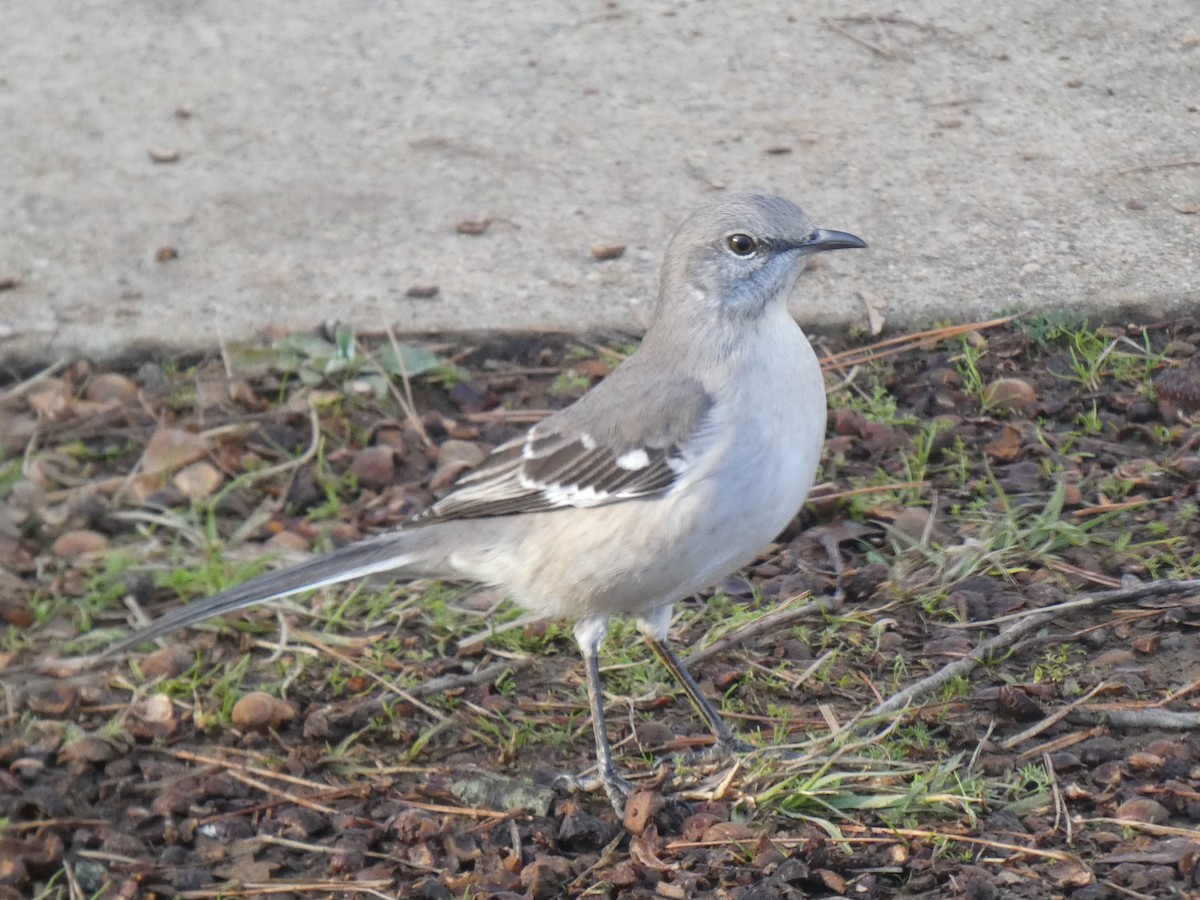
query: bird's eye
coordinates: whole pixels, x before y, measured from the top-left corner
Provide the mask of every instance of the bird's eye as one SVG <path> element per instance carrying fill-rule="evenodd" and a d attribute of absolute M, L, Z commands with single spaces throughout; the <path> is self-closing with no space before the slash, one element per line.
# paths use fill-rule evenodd
<path fill-rule="evenodd" d="M 749 257 L 753 255 L 758 248 L 757 241 L 749 235 L 742 233 L 735 233 L 726 237 L 726 244 L 730 251 L 740 257 Z"/>

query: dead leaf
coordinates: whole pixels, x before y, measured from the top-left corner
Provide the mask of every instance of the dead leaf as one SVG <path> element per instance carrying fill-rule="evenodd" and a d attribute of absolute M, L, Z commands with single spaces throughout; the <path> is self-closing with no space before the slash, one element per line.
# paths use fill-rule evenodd
<path fill-rule="evenodd" d="M 139 474 L 146 476 L 155 475 L 175 470 L 199 459 L 208 453 L 212 442 L 193 432 L 169 427 L 159 427 L 147 443 L 140 462 Z"/>
<path fill-rule="evenodd" d="M 861 288 L 858 293 L 864 305 L 868 320 L 868 329 L 871 336 L 877 336 L 882 333 L 885 323 L 884 311 L 887 305 L 884 299 L 875 293 Z"/>
<path fill-rule="evenodd" d="M 1091 869 L 1079 859 L 1070 859 L 1053 863 L 1047 867 L 1047 874 L 1055 888 L 1062 889 L 1083 887 L 1094 883 L 1095 876 Z"/>

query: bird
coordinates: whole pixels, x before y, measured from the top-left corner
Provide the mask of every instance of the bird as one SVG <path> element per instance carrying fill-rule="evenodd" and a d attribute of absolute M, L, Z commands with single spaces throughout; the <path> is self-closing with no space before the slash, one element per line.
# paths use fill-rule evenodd
<path fill-rule="evenodd" d="M 143 642 L 231 611 L 371 575 L 469 581 L 492 586 L 539 617 L 570 620 L 583 660 L 600 784 L 619 816 L 633 788 L 614 763 L 605 720 L 599 657 L 611 616 L 632 615 L 643 640 L 679 684 L 714 737 L 714 752 L 731 754 L 743 746 L 667 642 L 674 605 L 748 565 L 795 518 L 813 484 L 823 446 L 827 414 L 823 376 L 814 350 L 788 309 L 788 298 L 807 260 L 816 253 L 868 246 L 854 234 L 818 228 L 794 202 L 771 194 L 741 192 L 725 195 L 693 211 L 676 230 L 665 248 L 655 308 L 639 348 L 581 398 L 497 447 L 445 495 L 401 526 L 179 607 L 108 647 L 105 656 L 129 651 Z"/>

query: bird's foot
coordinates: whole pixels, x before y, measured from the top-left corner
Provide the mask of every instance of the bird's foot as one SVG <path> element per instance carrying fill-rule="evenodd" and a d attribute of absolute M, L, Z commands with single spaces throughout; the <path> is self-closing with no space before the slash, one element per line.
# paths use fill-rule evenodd
<path fill-rule="evenodd" d="M 702 749 L 690 752 L 679 757 L 680 762 L 693 765 L 719 762 L 754 751 L 753 746 L 732 734 L 725 737 L 720 737 L 711 745 Z"/>
<path fill-rule="evenodd" d="M 555 785 L 571 792 L 580 792 L 593 793 L 603 789 L 618 817 L 623 819 L 626 802 L 635 790 L 635 785 L 618 774 L 615 770 L 599 771 L 589 775 L 561 774 L 555 780 Z"/>

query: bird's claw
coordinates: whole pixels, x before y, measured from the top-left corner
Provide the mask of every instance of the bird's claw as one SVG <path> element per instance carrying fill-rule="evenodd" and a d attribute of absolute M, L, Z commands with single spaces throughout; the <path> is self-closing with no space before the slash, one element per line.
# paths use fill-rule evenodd
<path fill-rule="evenodd" d="M 609 772 L 597 772 L 587 775 L 561 774 L 555 780 L 555 786 L 560 787 L 570 792 L 593 793 L 603 789 L 618 817 L 624 817 L 625 803 L 635 790 L 635 785 L 614 771 Z"/>

